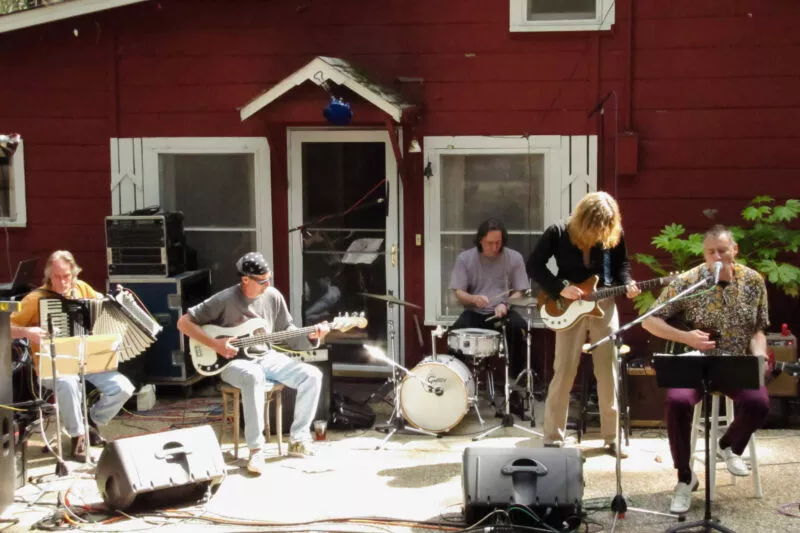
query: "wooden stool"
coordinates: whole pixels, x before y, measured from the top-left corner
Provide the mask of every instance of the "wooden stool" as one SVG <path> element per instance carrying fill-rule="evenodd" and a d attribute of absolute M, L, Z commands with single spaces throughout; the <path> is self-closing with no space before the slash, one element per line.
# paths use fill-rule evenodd
<path fill-rule="evenodd" d="M 717 454 L 718 441 L 727 426 L 734 420 L 734 403 L 731 398 L 725 397 L 725 415 L 720 415 L 720 397 L 724 396 L 719 393 L 712 393 L 712 399 L 709 438 L 711 465 L 708 483 L 710 490 L 710 499 L 715 501 L 716 493 L 716 462 L 724 462 Z M 690 462 L 690 468 L 695 460 L 701 463 L 705 464 L 705 453 L 696 454 L 698 440 L 705 442 L 703 435 L 705 427 L 702 411 L 704 402 L 702 400 L 695 405 L 692 426 L 692 432 L 690 444 L 691 455 Z M 750 465 L 755 498 L 762 498 L 763 494 L 757 456 L 755 433 L 751 437 L 748 444 L 748 454 L 741 456 L 743 460 Z M 737 476 L 731 476 L 732 483 L 735 484 Z"/>
<path fill-rule="evenodd" d="M 234 451 L 234 457 L 238 460 L 238 453 L 240 426 L 240 401 L 241 393 L 240 389 L 225 383 L 221 385 L 223 413 L 219 436 L 219 440 L 221 444 L 227 425 L 232 424 Z M 266 442 L 270 442 L 270 436 L 271 430 L 269 416 L 271 403 L 275 398 L 276 416 L 276 431 L 279 455 L 282 455 L 282 392 L 285 385 L 267 380 L 265 392 L 265 408 L 264 412 L 265 426 L 265 436 Z"/>

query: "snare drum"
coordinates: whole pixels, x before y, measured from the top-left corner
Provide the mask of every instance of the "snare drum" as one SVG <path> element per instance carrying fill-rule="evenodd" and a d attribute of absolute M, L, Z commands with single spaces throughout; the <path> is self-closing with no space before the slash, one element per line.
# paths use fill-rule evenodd
<path fill-rule="evenodd" d="M 449 431 L 461 421 L 469 409 L 471 401 L 475 394 L 475 382 L 467 366 L 451 355 L 427 356 L 421 363 L 412 369 L 413 375 L 407 375 L 402 381 L 399 392 L 401 409 L 405 419 L 414 427 L 436 433 Z M 432 393 L 425 384 L 438 391 Z"/>
<path fill-rule="evenodd" d="M 498 355 L 501 341 L 501 336 L 499 332 L 493 330 L 474 328 L 466 328 L 462 329 L 452 330 L 448 333 L 448 345 L 450 349 L 459 354 L 473 357 L 477 359 Z"/>

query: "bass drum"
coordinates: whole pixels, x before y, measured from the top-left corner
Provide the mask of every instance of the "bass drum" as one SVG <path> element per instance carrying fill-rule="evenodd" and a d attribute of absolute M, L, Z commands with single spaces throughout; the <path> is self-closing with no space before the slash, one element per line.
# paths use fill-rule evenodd
<path fill-rule="evenodd" d="M 405 419 L 414 427 L 436 433 L 447 432 L 458 424 L 466 414 L 475 395 L 475 382 L 469 368 L 461 361 L 450 355 L 440 355 L 435 358 L 431 356 L 426 357 L 422 362 L 412 369 L 413 375 L 409 374 L 402 380 L 399 393 L 401 410 Z M 425 384 L 437 391 L 432 393 Z"/>

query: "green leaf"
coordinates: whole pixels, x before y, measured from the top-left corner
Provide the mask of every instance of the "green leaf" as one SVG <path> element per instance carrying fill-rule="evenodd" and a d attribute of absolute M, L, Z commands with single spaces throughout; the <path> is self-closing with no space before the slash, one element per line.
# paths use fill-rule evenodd
<path fill-rule="evenodd" d="M 640 315 L 646 312 L 652 305 L 655 302 L 656 298 L 652 291 L 644 291 L 639 295 L 634 298 L 634 307 L 639 314 Z"/>
<path fill-rule="evenodd" d="M 750 206 L 745 208 L 742 212 L 742 217 L 746 220 L 752 221 L 756 220 L 760 220 L 766 216 L 771 212 L 771 207 L 767 206 L 760 206 L 758 207 Z"/>
<path fill-rule="evenodd" d="M 768 195 L 762 195 L 755 197 L 750 203 L 751 205 L 755 205 L 763 203 L 772 203 L 774 202 L 774 198 Z"/>
<path fill-rule="evenodd" d="M 656 258 L 650 255 L 646 254 L 640 254 L 636 253 L 638 254 L 634 254 L 634 260 L 649 267 L 651 270 L 659 276 L 666 276 L 667 272 Z"/>

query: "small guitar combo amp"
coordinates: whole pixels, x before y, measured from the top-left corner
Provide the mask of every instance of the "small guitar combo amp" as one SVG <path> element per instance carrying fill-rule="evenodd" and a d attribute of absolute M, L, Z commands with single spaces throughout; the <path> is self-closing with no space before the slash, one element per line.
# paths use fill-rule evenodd
<path fill-rule="evenodd" d="M 781 333 L 771 333 L 767 334 L 767 343 L 768 351 L 773 353 L 776 362 L 798 363 L 797 346 L 797 339 L 784 323 Z M 770 397 L 798 397 L 798 378 L 785 374 L 776 376 L 767 386 Z"/>
<path fill-rule="evenodd" d="M 541 523 L 526 513 L 535 513 L 542 522 L 560 531 L 564 529 L 564 524 L 579 520 L 584 490 L 583 461 L 579 450 L 572 448 L 493 448 L 467 447 L 463 453 L 462 480 L 464 496 L 464 512 L 467 524 L 470 526 L 497 508 L 509 511 L 513 523 L 541 527 Z"/>

